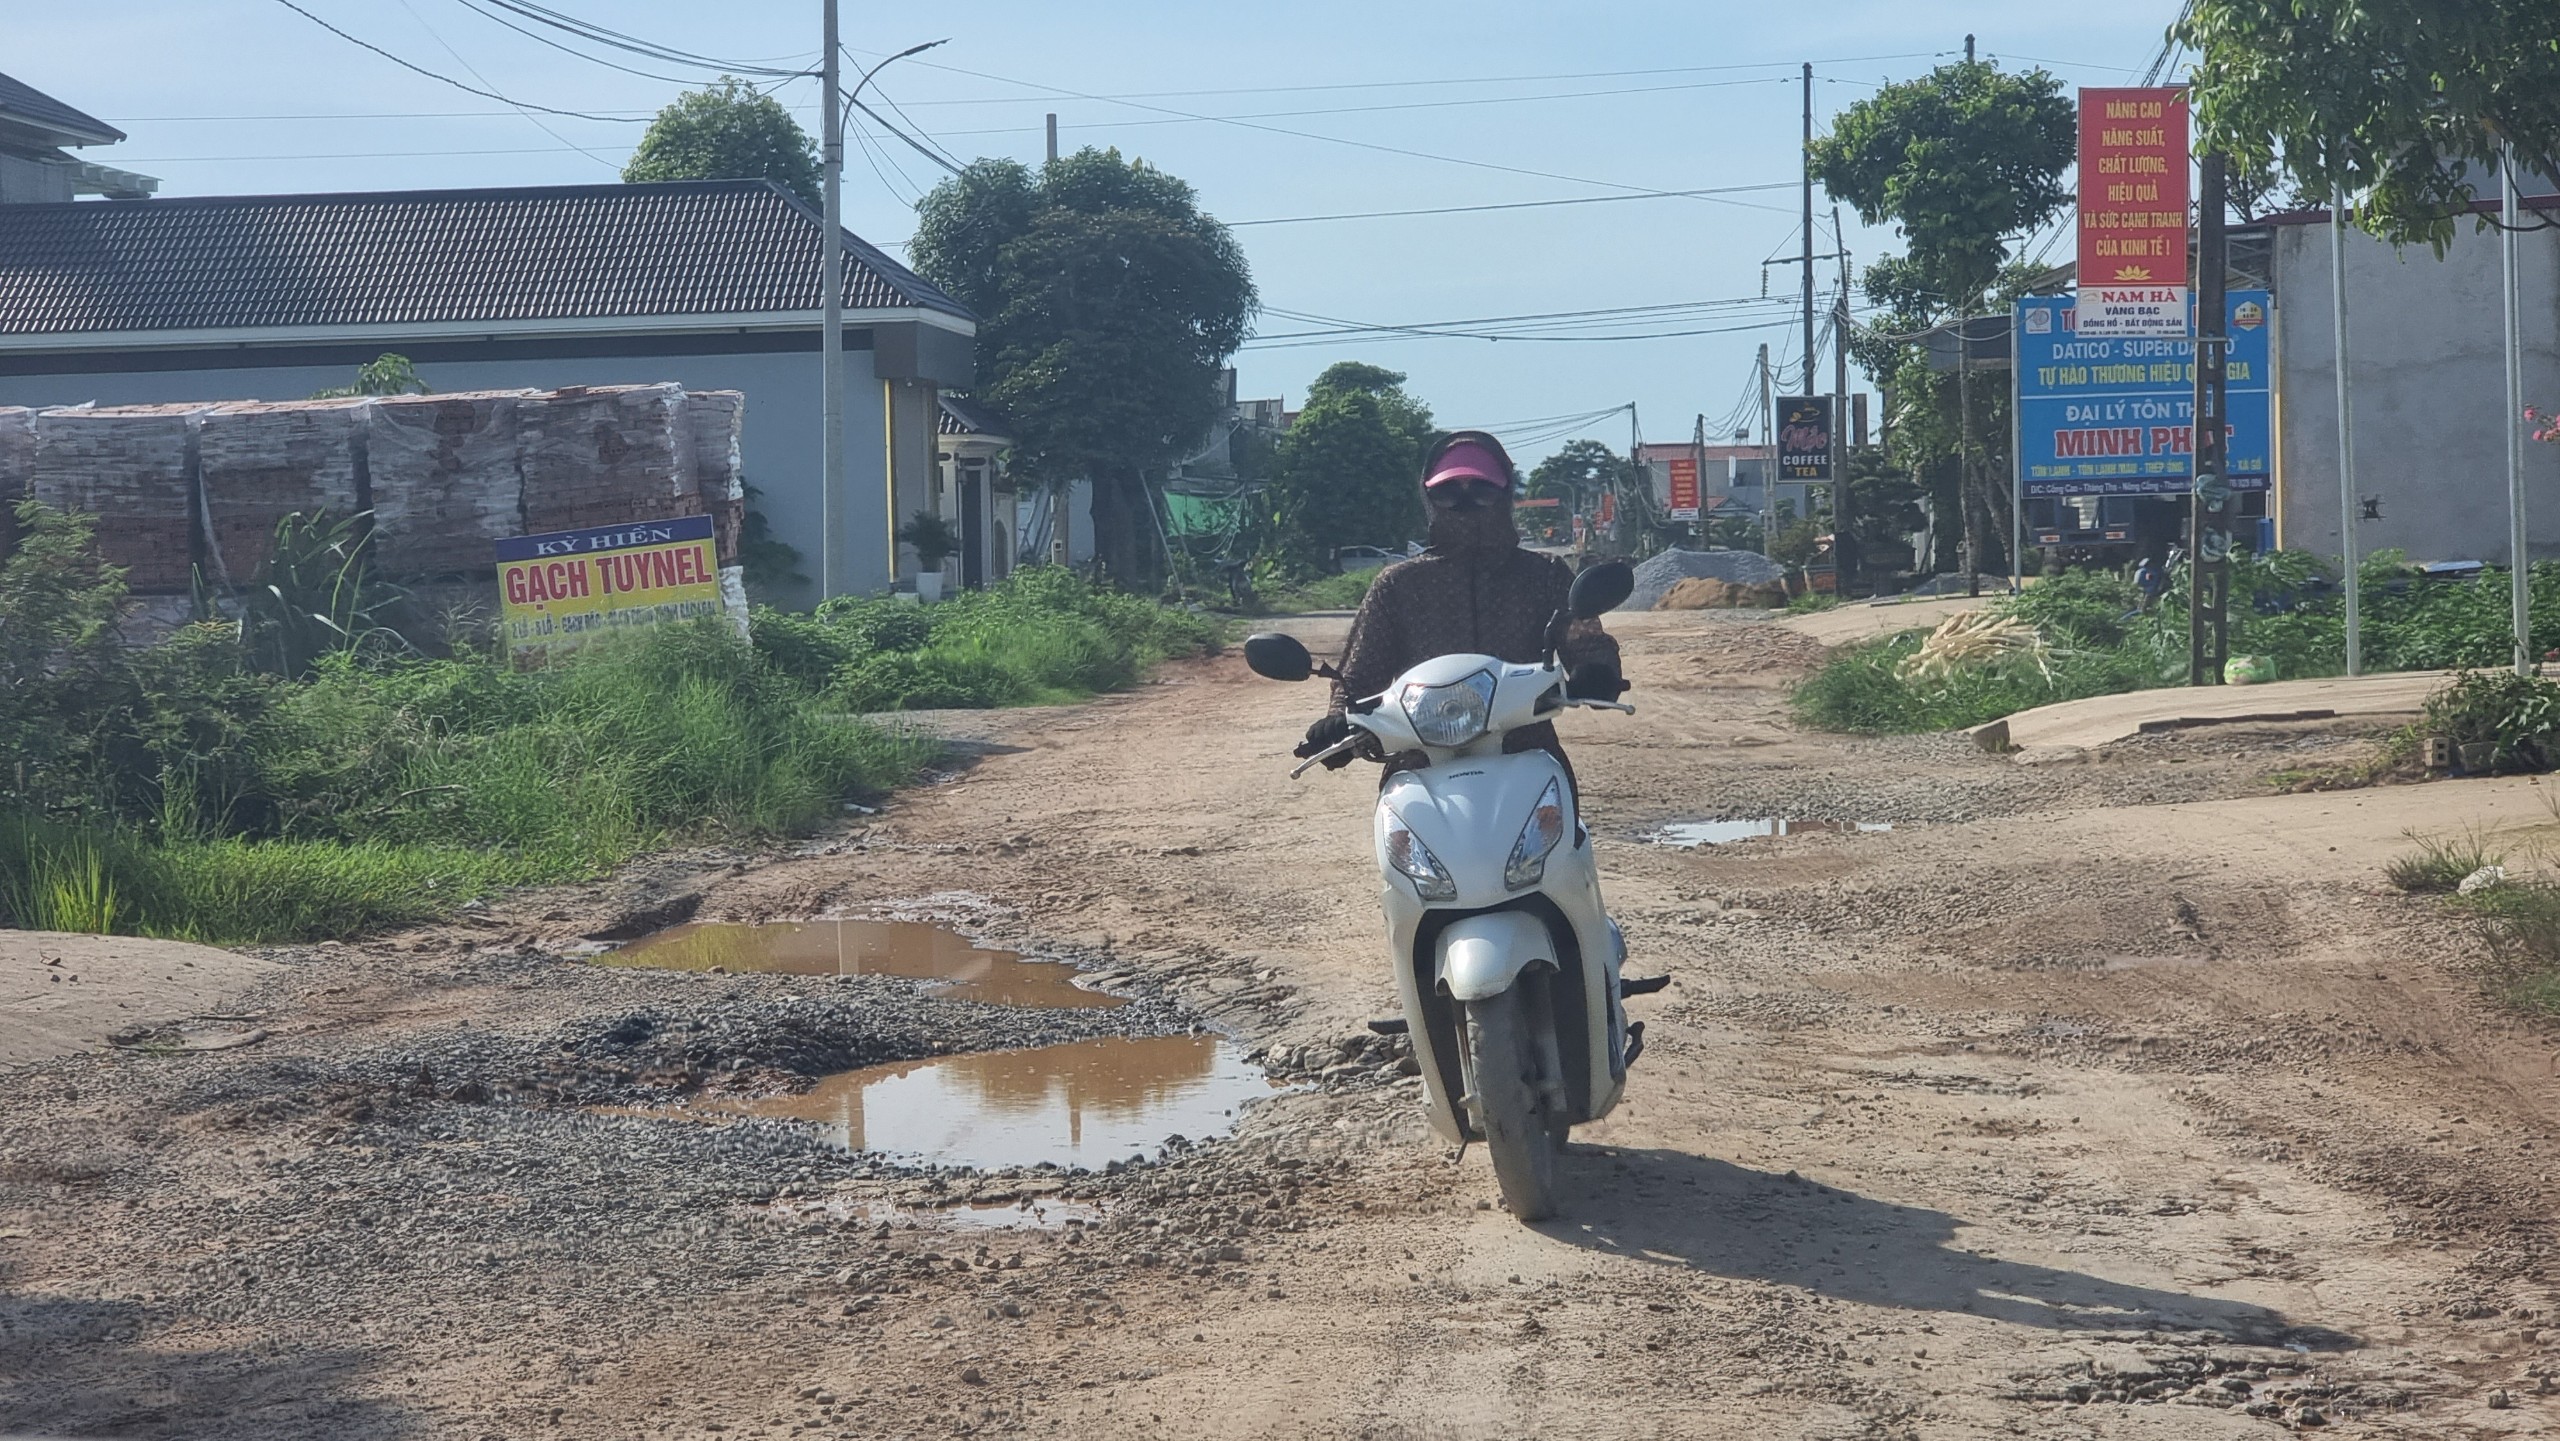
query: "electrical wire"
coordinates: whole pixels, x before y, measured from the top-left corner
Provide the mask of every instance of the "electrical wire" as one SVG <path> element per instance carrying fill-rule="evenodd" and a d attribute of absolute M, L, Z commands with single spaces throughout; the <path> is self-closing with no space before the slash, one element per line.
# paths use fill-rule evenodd
<path fill-rule="evenodd" d="M 629 75 L 680 85 L 699 83 L 699 77 L 674 76 L 645 71 L 591 54 L 507 19 L 501 14 L 492 13 L 473 0 L 455 0 L 466 10 L 540 44 L 582 60 Z"/>
<path fill-rule="evenodd" d="M 1230 229 L 1259 226 L 1532 209 L 1656 199 L 1683 198 L 1792 189 L 1798 184 L 1791 181 L 1751 185 L 1619 195 L 1574 197 L 1529 201 L 1411 208 L 1395 210 L 1258 218 L 1224 222 Z"/>
<path fill-rule="evenodd" d="M 497 91 L 476 87 L 418 65 L 382 47 L 360 39 L 290 0 L 275 0 L 281 5 L 342 39 L 417 74 L 463 91 L 507 104 L 518 109 L 591 120 L 627 123 L 647 123 L 642 117 L 630 117 L 566 109 L 517 100 Z"/>
<path fill-rule="evenodd" d="M 949 73 L 959 74 L 1077 99 L 1119 104 L 1138 109 L 1269 133 L 1478 169 L 1523 175 L 1621 191 L 1653 193 L 1650 188 L 1402 148 L 1262 124 L 1235 117 L 1205 116 L 1129 100 L 1110 101 L 1107 97 L 921 59 L 918 64 Z M 1724 200 L 1720 202 L 1777 211 L 1779 207 L 1757 206 L 1747 202 Z"/>
<path fill-rule="evenodd" d="M 491 83 L 406 0 L 400 0 L 401 7 L 469 74 L 484 85 Z M 547 135 L 583 155 L 619 173 L 621 166 L 603 156 L 576 144 L 528 110 L 518 108 L 516 113 Z"/>
<path fill-rule="evenodd" d="M 776 78 L 794 78 L 811 73 L 806 69 L 786 70 L 746 61 L 705 56 L 657 44 L 527 0 L 486 0 L 490 3 L 521 17 L 595 43 L 664 62 L 738 75 L 760 75 Z"/>

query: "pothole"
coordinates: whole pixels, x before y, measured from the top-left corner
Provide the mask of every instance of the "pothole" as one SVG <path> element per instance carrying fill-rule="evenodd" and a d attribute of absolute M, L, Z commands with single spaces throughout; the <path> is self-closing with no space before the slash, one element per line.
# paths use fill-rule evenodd
<path fill-rule="evenodd" d="M 1893 831 L 1893 823 L 1799 818 L 1754 818 L 1734 820 L 1696 820 L 1671 822 L 1648 834 L 1646 839 L 1656 844 L 1680 848 L 1729 844 L 1757 838 L 1813 834 L 1851 834 Z"/>
<path fill-rule="evenodd" d="M 1213 1036 L 1106 1037 L 1021 1050 L 977 1052 L 869 1067 L 821 1078 L 810 1091 L 785 1096 L 718 1103 L 703 1108 L 713 1113 L 808 1121 L 830 1145 L 930 1165 L 1012 1170 L 1043 1165 L 1100 1169 L 1114 1161 L 1156 1155 L 1172 1140 L 1196 1141 L 1226 1134 L 1242 1106 L 1280 1088 L 1230 1043 Z"/>
<path fill-rule="evenodd" d="M 982 947 L 943 927 L 914 921 L 821 920 L 756 924 L 692 923 L 673 927 L 596 958 L 608 965 L 734 973 L 754 972 L 811 976 L 880 975 L 939 982 L 936 994 L 952 999 L 1028 1008 L 1100 1008 L 1126 1004 L 1119 998 L 1079 987 L 1074 966 Z"/>

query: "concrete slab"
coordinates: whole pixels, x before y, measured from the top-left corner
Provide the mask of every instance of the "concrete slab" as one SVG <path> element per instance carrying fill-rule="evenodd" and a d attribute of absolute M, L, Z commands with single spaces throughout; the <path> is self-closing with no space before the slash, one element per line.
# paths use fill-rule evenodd
<path fill-rule="evenodd" d="M 2161 688 L 2064 702 L 2020 712 L 1974 729 L 1971 734 L 1989 750 L 2018 750 L 2023 760 L 2058 748 L 2091 749 L 2143 733 L 2193 724 L 2226 724 L 2257 720 L 2295 720 L 2416 715 L 2428 695 L 2452 679 L 2452 671 L 2413 671 L 2276 682 L 2265 685 Z"/>
<path fill-rule="evenodd" d="M 224 1002 L 281 967 L 276 963 L 221 949 L 176 941 L 0 929 L 0 1066 L 12 1066 L 108 1046 L 108 1036 L 137 1025 L 178 1020 L 220 1010 Z"/>
<path fill-rule="evenodd" d="M 1845 605 L 1828 610 L 1784 617 L 1775 623 L 1781 628 L 1803 635 L 1829 646 L 1851 645 L 1912 629 L 1932 629 L 1951 616 L 1991 604 L 1998 597 L 1987 595 L 1978 598 L 1962 597 Z"/>

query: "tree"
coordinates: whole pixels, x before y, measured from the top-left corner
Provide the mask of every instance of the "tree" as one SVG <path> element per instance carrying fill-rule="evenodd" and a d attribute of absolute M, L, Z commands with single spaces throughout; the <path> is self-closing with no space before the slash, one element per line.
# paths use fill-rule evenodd
<path fill-rule="evenodd" d="M 373 361 L 359 366 L 353 384 L 329 387 L 314 393 L 313 399 L 431 393 L 429 388 L 417 374 L 411 361 L 403 354 L 386 352 Z"/>
<path fill-rule="evenodd" d="M 1286 567 L 1303 573 L 1325 568 L 1338 548 L 1348 545 L 1396 546 L 1419 535 L 1425 526 L 1418 485 L 1421 460 L 1436 433 L 1429 409 L 1403 390 L 1404 374 L 1361 362 L 1337 362 L 1316 376 L 1297 420 L 1279 442 L 1275 476 L 1268 488 L 1266 549 Z"/>
<path fill-rule="evenodd" d="M 1618 507 L 1636 506 L 1638 514 L 1650 515 L 1650 483 L 1636 467 L 1600 441 L 1585 439 L 1572 441 L 1534 466 L 1524 486 L 1525 494 L 1533 498 L 1552 496 L 1563 501 L 1566 513 L 1597 516 L 1601 495 L 1616 494 Z"/>
<path fill-rule="evenodd" d="M 815 144 L 781 102 L 733 77 L 723 76 L 715 87 L 685 93 L 661 111 L 644 134 L 621 175 L 626 183 L 742 178 L 774 180 L 813 208 L 821 204 L 821 175 Z"/>
<path fill-rule="evenodd" d="M 1017 422 L 1017 472 L 1054 487 L 1091 478 L 1098 558 L 1108 574 L 1133 590 L 1161 587 L 1165 563 L 1146 474 L 1196 452 L 1222 411 L 1220 368 L 1246 336 L 1258 303 L 1245 258 L 1225 226 L 1199 210 L 1190 185 L 1141 161 L 1124 161 L 1117 150 L 1087 149 L 1033 171 L 1013 161 L 980 159 L 924 196 L 910 250 L 918 270 L 978 313 L 979 394 Z"/>
<path fill-rule="evenodd" d="M 2440 248 L 2454 236 L 2457 218 L 2474 200 L 2496 195 L 2495 164 L 2502 142 L 2512 142 L 2520 160 L 2545 176 L 2560 177 L 2560 6 L 2538 0 L 2194 0 L 2173 33 L 2201 56 L 2190 78 L 2200 143 L 2245 168 L 2281 165 L 2303 194 L 2322 204 L 2336 187 L 2357 198 L 2357 224 L 2398 244 L 2422 239 Z"/>
<path fill-rule="evenodd" d="M 1850 106 L 1811 148 L 1812 169 L 1832 196 L 1850 204 L 1870 225 L 1893 221 L 1908 241 L 1906 254 L 1871 265 L 1865 283 L 1870 297 L 1889 314 L 1862 337 L 1860 360 L 1905 402 L 1926 401 L 1926 408 L 1897 415 L 1896 449 L 1909 468 L 1926 473 L 1940 457 L 1953 455 L 1965 536 L 1965 564 L 1978 572 L 1985 561 L 1985 520 L 1994 503 L 1983 480 L 1981 409 L 1973 401 L 1969 370 L 1959 367 L 1951 382 L 1930 370 L 1918 345 L 1887 339 L 1975 313 L 2011 258 L 2010 244 L 2050 221 L 2070 200 L 2060 178 L 2076 157 L 2076 114 L 2058 81 L 2042 69 L 2011 75 L 1984 61 L 1943 65 L 1920 79 L 1893 85 Z M 1908 422 L 1941 411 L 1949 389 L 1955 391 L 1951 433 Z"/>

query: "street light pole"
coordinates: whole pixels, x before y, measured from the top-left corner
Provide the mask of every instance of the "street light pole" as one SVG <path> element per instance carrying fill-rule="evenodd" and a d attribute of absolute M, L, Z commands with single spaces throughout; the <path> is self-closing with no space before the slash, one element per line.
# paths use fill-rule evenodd
<path fill-rule="evenodd" d="M 2512 591 L 2513 661 L 2518 676 L 2534 674 L 2536 666 L 2531 639 L 2529 562 L 2525 497 L 2523 485 L 2524 463 L 2522 349 L 2519 286 L 2519 203 L 2512 141 L 2502 146 L 2500 171 L 2502 195 L 2502 275 L 2505 330 L 2506 431 L 2508 443 L 2508 494 L 2510 509 L 2510 566 Z"/>
<path fill-rule="evenodd" d="M 822 334 L 821 338 L 822 452 L 820 499 L 819 591 L 821 600 L 835 597 L 848 582 L 849 539 L 841 532 L 846 511 L 843 382 L 842 224 L 843 116 L 838 94 L 840 81 L 839 0 L 823 0 L 822 109 L 823 233 L 821 239 Z"/>
<path fill-rule="evenodd" d="M 2361 675 L 2361 621 L 2359 561 L 2356 528 L 2359 510 L 2355 490 L 2348 333 L 2345 227 L 2346 197 L 2342 179 L 2333 182 L 2330 246 L 2333 271 L 2333 318 L 2341 512 L 2342 575 L 2344 588 L 2344 637 L 2346 674 L 2351 677 Z"/>

